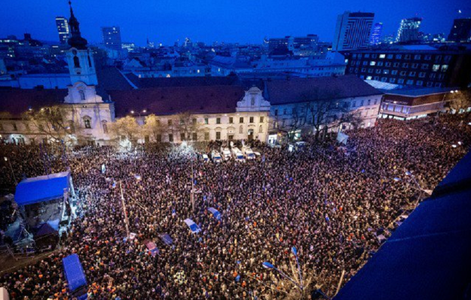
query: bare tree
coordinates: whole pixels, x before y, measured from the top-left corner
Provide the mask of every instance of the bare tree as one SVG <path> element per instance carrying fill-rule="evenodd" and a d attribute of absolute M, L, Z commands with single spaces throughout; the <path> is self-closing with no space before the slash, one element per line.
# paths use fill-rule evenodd
<path fill-rule="evenodd" d="M 121 118 L 116 120 L 116 122 L 110 124 L 109 129 L 110 135 L 118 141 L 125 140 L 129 140 L 134 146 L 139 138 L 141 133 L 141 129 L 137 122 L 135 118 L 130 116 L 125 116 L 127 117 Z"/>
<path fill-rule="evenodd" d="M 312 132 L 315 136 L 315 139 L 318 140 L 327 133 L 329 129 L 341 125 L 349 120 L 353 121 L 355 115 L 350 113 L 348 109 L 348 104 L 346 105 L 339 98 L 339 91 L 322 92 L 322 94 L 317 88 L 308 94 L 304 94 L 302 97 L 306 104 L 307 116 L 307 122 L 312 128 Z"/>
<path fill-rule="evenodd" d="M 342 126 L 344 124 L 349 124 L 355 129 L 359 128 L 363 120 L 361 117 L 360 112 L 355 111 L 352 111 L 342 114 L 341 118 L 339 119 L 338 126 Z"/>
<path fill-rule="evenodd" d="M 145 121 L 145 125 L 143 126 L 143 130 L 144 134 L 150 136 L 153 142 L 160 142 L 162 137 L 163 133 L 167 132 L 167 125 L 163 123 L 160 119 L 160 118 L 153 114 L 146 116 Z"/>
<path fill-rule="evenodd" d="M 182 113 L 181 113 L 176 116 L 177 122 L 177 124 L 175 124 L 175 130 L 180 133 L 180 135 L 184 137 L 184 140 L 193 140 L 192 134 L 198 134 L 199 124 L 195 115 L 194 115 L 190 112 L 184 112 Z"/>
<path fill-rule="evenodd" d="M 464 91 L 460 91 L 456 93 L 452 94 L 454 95 L 453 99 L 449 102 L 449 107 L 455 111 L 455 112 L 459 113 L 462 111 L 466 111 L 470 106 L 471 108 L 471 93 L 468 89 Z"/>
<path fill-rule="evenodd" d="M 33 129 L 42 134 L 46 136 L 50 141 L 55 142 L 69 142 L 69 139 L 65 138 L 69 135 L 72 135 L 75 131 L 75 124 L 71 121 L 67 121 L 67 116 L 68 114 L 66 109 L 62 107 L 58 106 L 52 106 L 48 107 L 44 107 L 38 110 L 30 110 L 26 113 L 23 116 L 29 127 L 29 124 L 33 125 Z"/>

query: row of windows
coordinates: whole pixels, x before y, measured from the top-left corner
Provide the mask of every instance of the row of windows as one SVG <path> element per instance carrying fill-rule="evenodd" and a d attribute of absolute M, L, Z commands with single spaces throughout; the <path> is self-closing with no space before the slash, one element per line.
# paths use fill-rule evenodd
<path fill-rule="evenodd" d="M 424 86 L 424 81 L 422 80 L 407 79 L 401 78 L 398 79 L 394 78 L 383 77 L 375 76 L 368 76 L 367 75 L 366 80 L 374 80 L 396 84 L 404 84 L 409 85 Z M 443 83 L 437 82 L 427 81 L 425 85 L 425 86 L 430 87 L 441 87 Z M 365 79 L 364 75 L 360 76 L 361 79 Z"/>
<path fill-rule="evenodd" d="M 294 115 L 298 113 L 298 108 L 294 107 L 288 111 L 288 108 L 284 108 L 281 112 L 277 109 L 274 110 L 274 115 L 277 116 L 282 115 L 286 115 L 291 114 L 289 115 Z M 362 100 L 358 102 L 358 106 L 357 105 L 357 101 L 355 100 L 351 101 L 351 108 L 360 107 L 365 105 L 365 100 L 363 98 Z M 366 106 L 372 105 L 376 105 L 378 100 L 376 99 L 373 100 L 369 99 L 366 102 Z M 350 102 L 346 101 L 342 102 L 342 107 L 345 108 L 350 108 Z M 305 114 L 306 112 L 306 107 L 301 107 L 299 110 L 301 114 Z M 336 108 L 340 108 L 340 104 L 338 101 L 335 106 Z"/>
<path fill-rule="evenodd" d="M 401 71 L 397 70 L 381 69 L 371 69 L 362 68 L 361 73 L 377 74 L 390 75 L 388 74 L 394 75 L 407 76 L 411 77 L 415 77 L 418 73 L 415 71 Z M 438 78 L 439 79 L 443 79 L 445 78 L 445 74 L 438 74 L 434 73 L 430 73 L 428 77 L 432 79 Z M 421 78 L 425 78 L 427 74 L 427 72 L 419 72 L 418 75 Z M 360 69 L 356 68 L 355 69 L 351 68 L 350 70 L 352 74 L 353 73 L 358 74 Z"/>
<path fill-rule="evenodd" d="M 198 141 L 198 134 L 195 132 L 191 133 L 180 133 L 180 141 Z M 204 132 L 204 140 L 209 142 L 210 138 L 210 133 L 208 132 Z M 172 134 L 168 134 L 168 141 L 170 142 L 174 142 L 174 135 Z M 216 140 L 221 140 L 221 133 L 220 131 L 216 131 Z M 158 142 L 162 142 L 162 135 L 158 134 L 156 137 L 157 141 Z M 263 126 L 261 125 L 260 124 L 258 133 L 263 133 Z M 228 139 L 231 140 L 233 139 L 233 134 L 228 134 Z M 243 134 L 243 127 L 241 126 L 239 130 L 239 134 Z M 146 137 L 145 139 L 147 140 L 150 138 Z"/>
<path fill-rule="evenodd" d="M 372 53 L 374 54 L 366 53 L 364 54 L 354 54 L 351 56 L 355 59 L 356 58 L 362 59 L 360 58 L 366 58 L 393 59 L 401 59 L 412 60 L 410 59 L 417 60 L 422 60 L 420 59 L 428 60 L 432 60 L 432 55 L 428 54 L 427 55 L 415 54 L 416 55 L 410 54 L 380 54 Z M 450 55 L 435 55 L 434 61 L 438 62 L 443 59 L 443 61 L 448 62 L 450 61 L 452 56 Z"/>
<path fill-rule="evenodd" d="M 229 117 L 228 120 L 228 124 L 235 124 L 234 119 L 234 117 Z M 221 118 L 217 116 L 216 120 L 216 124 L 223 124 Z M 168 127 L 173 125 L 173 120 L 168 118 L 167 123 Z M 250 118 L 249 116 L 249 123 L 255 123 L 255 117 L 251 116 Z M 195 125 L 197 124 L 197 120 L 196 118 L 192 118 L 191 122 L 194 126 Z M 244 117 L 239 117 L 239 122 L 240 124 L 244 123 L 245 119 Z M 204 118 L 203 122 L 207 125 L 208 123 L 209 125 L 209 118 Z M 264 122 L 264 118 L 265 117 L 261 116 L 259 118 L 259 122 L 262 123 Z M 186 121 L 182 119 L 180 121 L 180 125 L 183 125 Z M 157 120 L 157 123 L 160 124 L 160 120 Z"/>
<path fill-rule="evenodd" d="M 362 65 L 365 66 L 376 66 L 381 67 L 381 66 L 398 68 L 402 67 L 403 68 L 407 68 L 411 67 L 413 69 L 418 69 L 419 67 L 419 63 L 413 63 L 411 64 L 407 63 L 393 62 L 395 63 L 389 62 L 384 63 L 380 61 L 379 62 L 373 61 L 363 61 Z M 446 72 L 448 69 L 448 65 L 444 64 L 443 65 L 437 64 L 433 64 L 432 67 L 432 71 L 437 72 L 441 70 L 442 72 Z M 429 70 L 429 69 L 431 65 L 429 64 L 420 64 L 421 69 L 424 70 Z M 360 61 L 355 62 L 357 63 L 351 64 L 356 66 L 360 66 Z M 352 68 L 351 66 L 349 70 L 353 69 Z"/>

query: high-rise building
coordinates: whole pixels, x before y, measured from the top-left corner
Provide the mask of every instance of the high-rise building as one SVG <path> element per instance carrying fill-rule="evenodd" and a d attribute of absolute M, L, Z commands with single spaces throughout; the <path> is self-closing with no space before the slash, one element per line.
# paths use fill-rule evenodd
<path fill-rule="evenodd" d="M 69 37 L 69 26 L 67 18 L 60 16 L 58 17 L 56 17 L 56 26 L 58 31 L 60 43 L 62 44 L 66 44 Z"/>
<path fill-rule="evenodd" d="M 102 27 L 103 41 L 105 47 L 111 49 L 118 50 L 122 49 L 122 44 L 121 39 L 120 28 L 117 26 L 113 26 L 111 27 Z"/>
<path fill-rule="evenodd" d="M 338 16 L 336 25 L 336 29 L 334 37 L 332 50 L 335 51 L 360 49 L 368 47 L 371 29 L 374 17 L 374 13 L 356 12 L 352 13 L 348 11 Z"/>
<path fill-rule="evenodd" d="M 419 30 L 422 20 L 422 18 L 415 17 L 413 18 L 402 19 L 400 25 L 397 36 L 396 41 L 396 42 L 400 42 L 404 43 L 405 42 L 418 41 L 419 39 Z"/>
<path fill-rule="evenodd" d="M 464 18 L 462 19 L 455 19 L 449 35 L 448 37 L 448 41 L 461 42 L 471 41 L 471 18 Z"/>
<path fill-rule="evenodd" d="M 381 42 L 381 38 L 383 23 L 379 22 L 374 25 L 373 28 L 370 39 L 370 44 L 373 45 L 377 45 Z"/>
<path fill-rule="evenodd" d="M 131 42 L 123 42 L 122 45 L 122 49 L 126 49 L 129 52 L 131 52 L 135 50 L 135 44 Z"/>

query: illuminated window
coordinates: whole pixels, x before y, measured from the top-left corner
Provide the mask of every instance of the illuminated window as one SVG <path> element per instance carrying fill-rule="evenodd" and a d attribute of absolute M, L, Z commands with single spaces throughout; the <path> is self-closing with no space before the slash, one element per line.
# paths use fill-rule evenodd
<path fill-rule="evenodd" d="M 432 70 L 434 71 L 438 71 L 440 69 L 440 65 L 436 64 L 434 64 Z"/>
<path fill-rule="evenodd" d="M 383 59 L 387 56 L 384 54 L 380 54 L 379 57 L 381 59 Z"/>
<path fill-rule="evenodd" d="M 86 129 L 90 129 L 91 127 L 91 118 L 87 116 L 83 118 L 84 125 Z"/>

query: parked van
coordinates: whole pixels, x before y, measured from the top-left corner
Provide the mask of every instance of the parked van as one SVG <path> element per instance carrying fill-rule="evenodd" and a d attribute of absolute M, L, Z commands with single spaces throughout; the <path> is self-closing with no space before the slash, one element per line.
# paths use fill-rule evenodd
<path fill-rule="evenodd" d="M 230 152 L 229 148 L 222 148 L 222 155 L 224 160 L 226 161 L 230 159 L 231 157 L 231 150 Z"/>
<path fill-rule="evenodd" d="M 238 161 L 245 161 L 245 158 L 242 152 L 238 148 L 234 147 L 233 149 L 232 147 L 232 154 L 235 160 Z"/>
<path fill-rule="evenodd" d="M 243 151 L 243 153 L 248 160 L 252 160 L 256 158 L 255 154 L 250 147 L 244 147 L 242 151 Z"/>
<path fill-rule="evenodd" d="M 222 160 L 221 156 L 218 151 L 214 150 L 211 153 L 211 157 L 214 163 L 220 163 Z"/>

